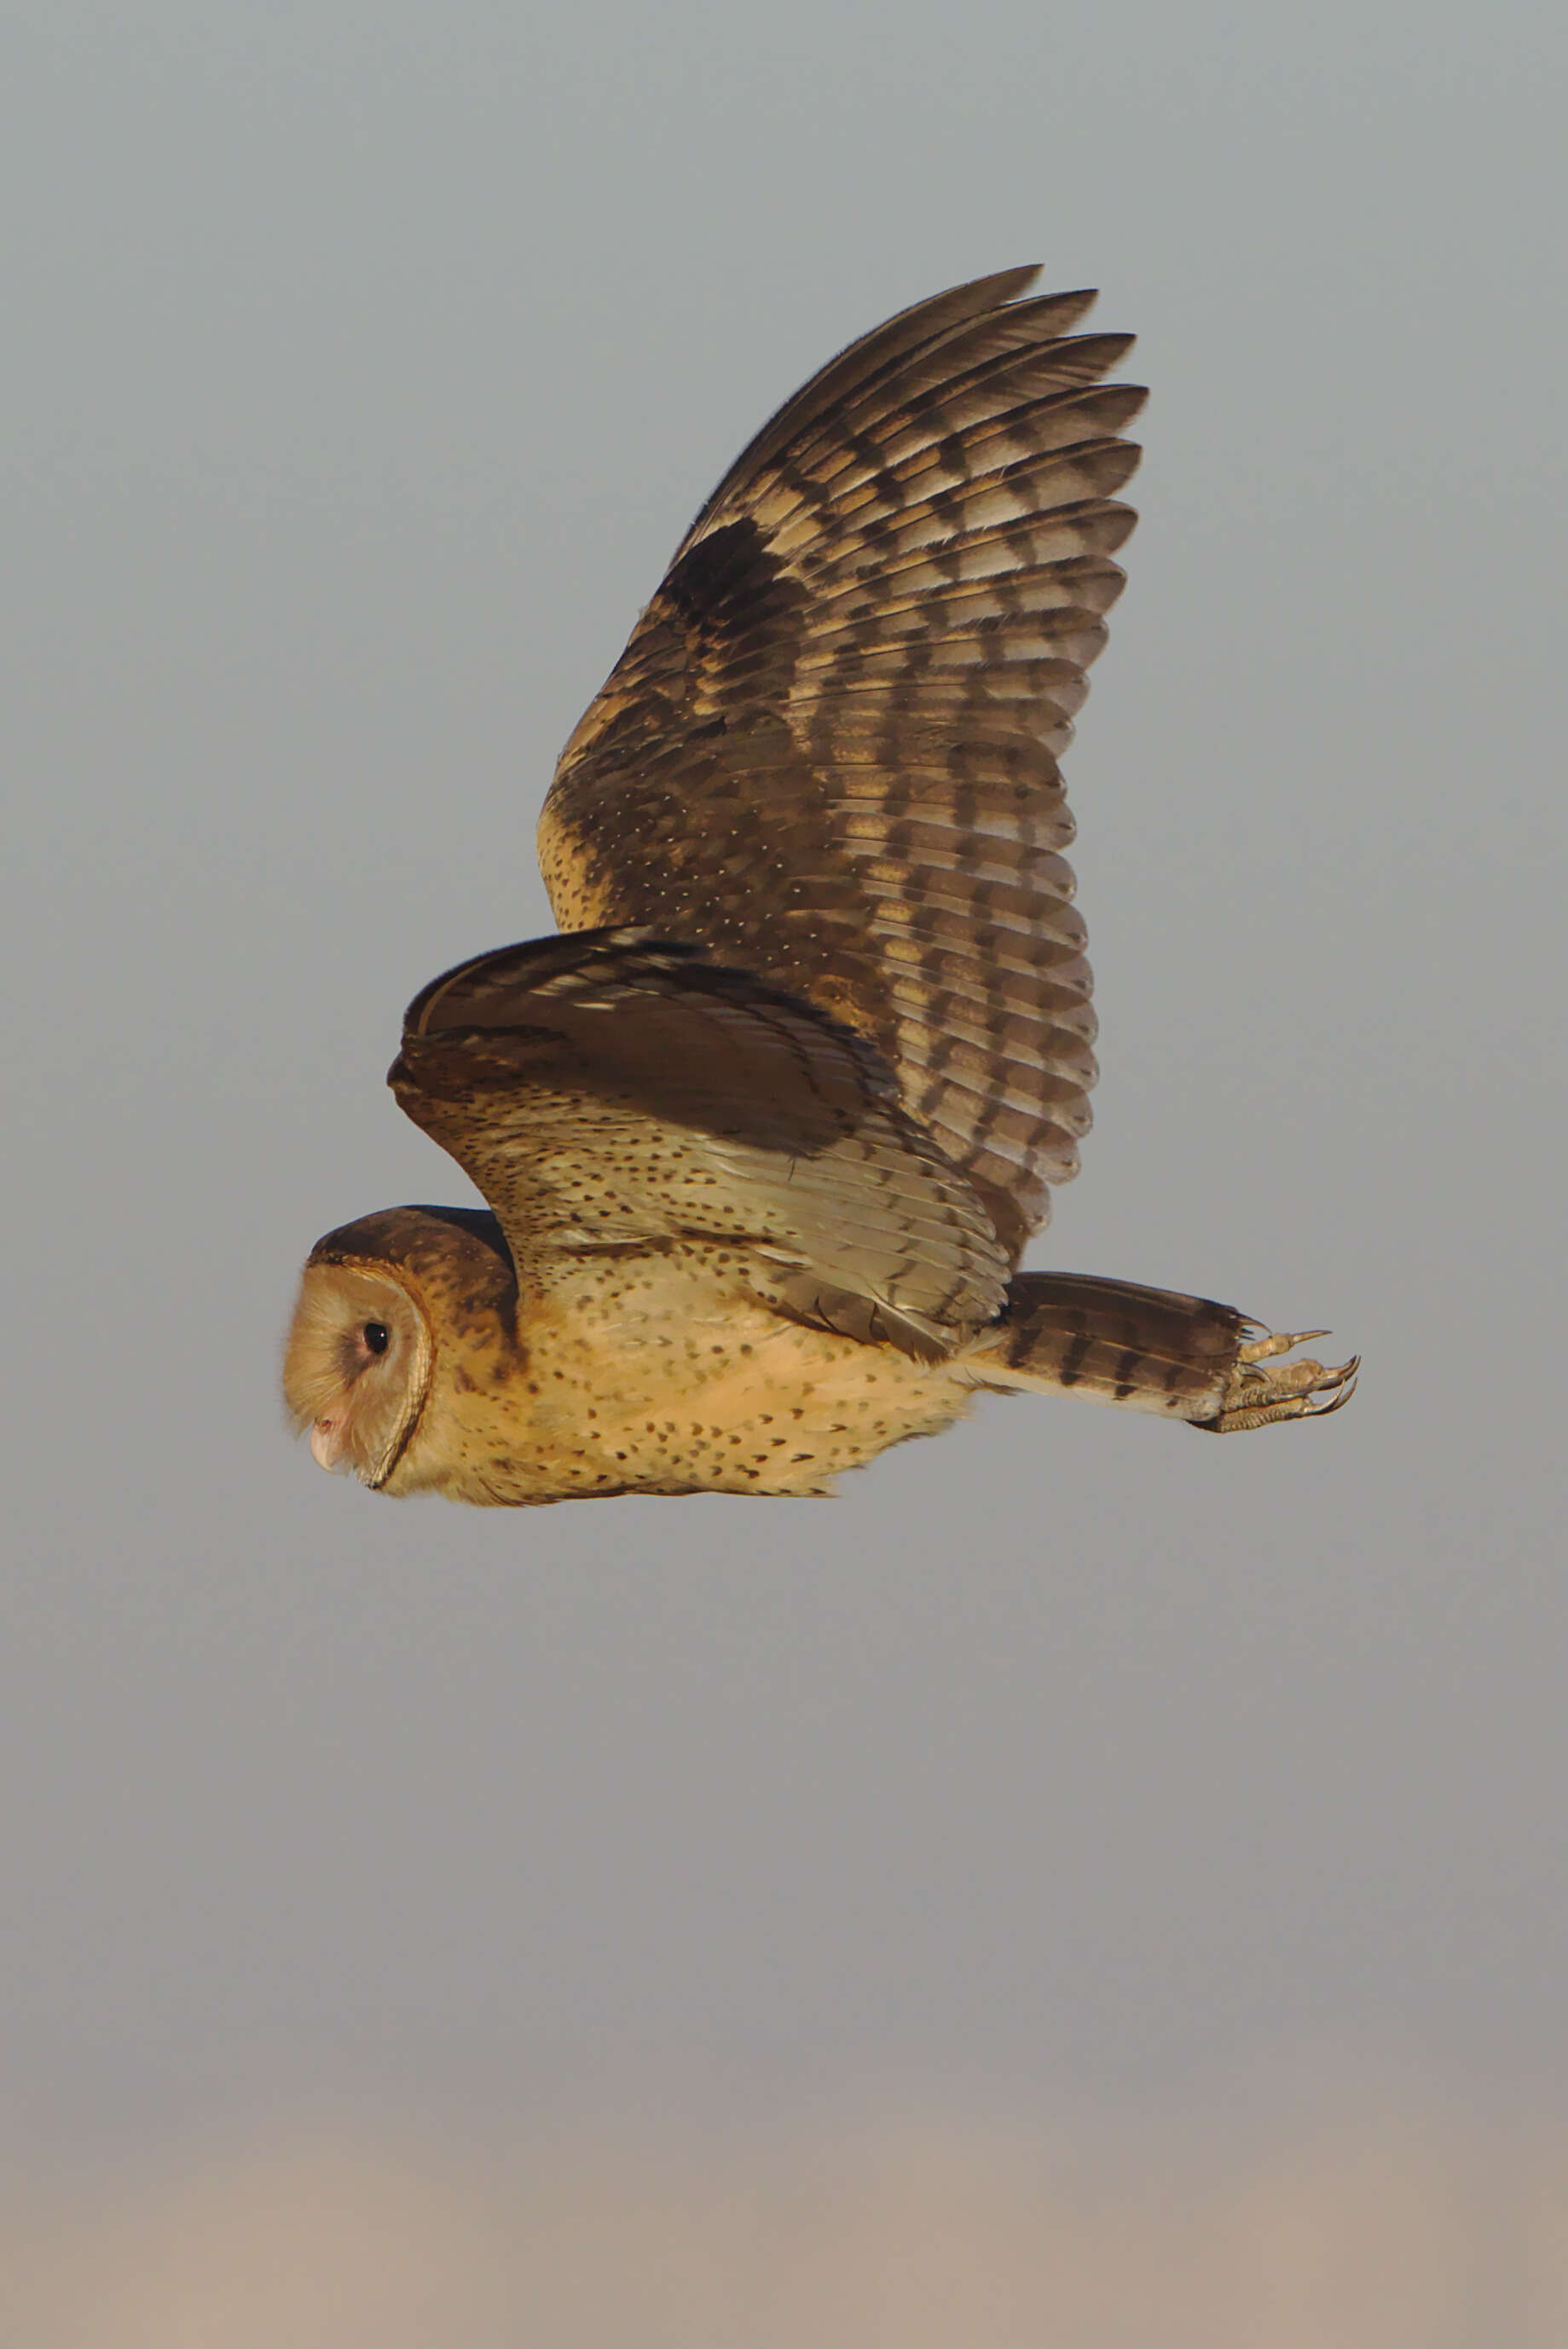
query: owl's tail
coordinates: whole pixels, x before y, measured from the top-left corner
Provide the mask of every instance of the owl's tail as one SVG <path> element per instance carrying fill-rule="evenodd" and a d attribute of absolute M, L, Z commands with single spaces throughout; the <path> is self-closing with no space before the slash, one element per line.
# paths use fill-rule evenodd
<path fill-rule="evenodd" d="M 1239 1431 L 1289 1418 L 1319 1415 L 1348 1400 L 1357 1367 L 1356 1361 L 1328 1370 L 1312 1359 L 1275 1365 L 1275 1358 L 1316 1331 L 1275 1337 L 1233 1308 L 1202 1299 L 1094 1276 L 1043 1272 L 1014 1276 L 1002 1314 L 954 1361 L 961 1376 L 986 1388 L 1078 1393 L 1090 1400 L 1163 1415 L 1217 1432 Z"/>

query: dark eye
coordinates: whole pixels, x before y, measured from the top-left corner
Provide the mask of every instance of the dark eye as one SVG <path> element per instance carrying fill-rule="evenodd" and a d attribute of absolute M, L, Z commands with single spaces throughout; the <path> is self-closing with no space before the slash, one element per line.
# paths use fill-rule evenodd
<path fill-rule="evenodd" d="M 389 1341 L 389 1333 L 386 1325 L 377 1320 L 368 1320 L 362 1327 L 362 1337 L 366 1347 L 372 1354 L 379 1356 L 387 1350 Z"/>

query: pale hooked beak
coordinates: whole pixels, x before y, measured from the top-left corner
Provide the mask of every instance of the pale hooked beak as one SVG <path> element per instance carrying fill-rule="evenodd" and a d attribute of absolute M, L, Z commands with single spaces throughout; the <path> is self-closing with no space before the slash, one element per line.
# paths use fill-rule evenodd
<path fill-rule="evenodd" d="M 316 1419 L 311 1430 L 309 1444 L 313 1457 L 320 1466 L 330 1473 L 335 1473 L 346 1464 L 344 1456 L 346 1446 L 346 1432 L 343 1423 L 330 1417 Z"/>

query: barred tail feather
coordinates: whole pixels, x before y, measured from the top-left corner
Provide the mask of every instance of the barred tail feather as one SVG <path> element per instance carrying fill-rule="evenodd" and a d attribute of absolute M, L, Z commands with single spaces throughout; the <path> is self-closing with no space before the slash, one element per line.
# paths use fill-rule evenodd
<path fill-rule="evenodd" d="M 1015 1276 L 1001 1316 L 961 1356 L 962 1373 L 987 1388 L 1078 1393 L 1088 1399 L 1202 1424 L 1217 1421 L 1225 1410 L 1244 1345 L 1258 1336 L 1261 1325 L 1230 1307 L 1206 1299 L 1096 1276 L 1046 1272 Z"/>

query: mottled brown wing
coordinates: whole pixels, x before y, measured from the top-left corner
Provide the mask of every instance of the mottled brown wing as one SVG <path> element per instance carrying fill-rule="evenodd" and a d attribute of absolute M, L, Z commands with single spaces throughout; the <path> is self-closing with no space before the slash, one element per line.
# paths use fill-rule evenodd
<path fill-rule="evenodd" d="M 642 933 L 594 932 L 505 949 L 470 962 L 428 987 L 410 1007 L 390 1081 L 405 1111 L 463 1164 L 500 1217 L 524 1281 L 542 1255 L 695 1239 L 731 1244 L 745 1253 L 755 1292 L 799 1318 L 926 1356 L 942 1354 L 996 1314 L 1006 1291 L 1007 1263 L 975 1191 L 900 1106 L 895 1085 L 873 1049 L 848 1029 L 746 973 L 716 967 L 696 948 L 651 944 Z"/>
<path fill-rule="evenodd" d="M 1144 395 L 1098 381 L 1130 338 L 1071 336 L 1092 295 L 1017 300 L 1036 273 L 1020 269 L 954 290 L 905 313 L 839 356 L 777 415 L 733 467 L 693 526 L 614 671 L 564 750 L 540 825 L 541 864 L 562 928 L 632 922 L 686 940 L 825 1009 L 872 1040 L 897 1074 L 903 1104 L 977 1186 L 1012 1257 L 1047 1216 L 1049 1183 L 1073 1174 L 1095 1072 L 1084 932 L 1061 852 L 1073 834 L 1057 766 L 1124 574 L 1110 558 L 1135 519 L 1115 498 L 1138 454 L 1119 435 Z"/>

